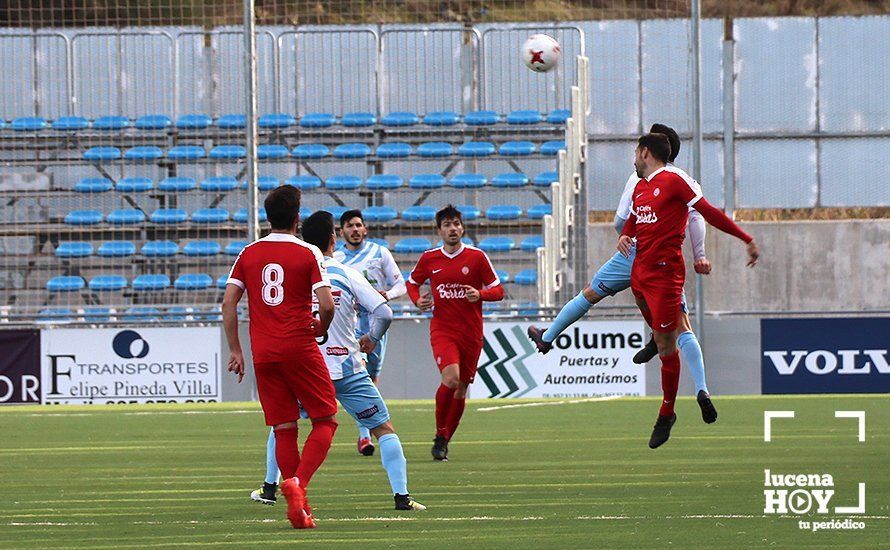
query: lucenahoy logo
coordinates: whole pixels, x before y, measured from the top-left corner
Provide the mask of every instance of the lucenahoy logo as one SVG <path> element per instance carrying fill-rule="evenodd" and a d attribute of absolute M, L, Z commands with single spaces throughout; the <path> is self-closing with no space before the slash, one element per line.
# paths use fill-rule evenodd
<path fill-rule="evenodd" d="M 149 352 L 149 346 L 146 340 L 144 340 L 140 334 L 132 330 L 123 330 L 114 337 L 112 345 L 115 352 L 120 357 L 125 359 L 142 358 L 146 357 Z"/>

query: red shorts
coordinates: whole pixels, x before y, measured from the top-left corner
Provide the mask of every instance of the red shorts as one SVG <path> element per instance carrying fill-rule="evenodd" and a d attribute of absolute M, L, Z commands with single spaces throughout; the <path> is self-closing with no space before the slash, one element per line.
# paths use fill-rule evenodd
<path fill-rule="evenodd" d="M 683 289 L 683 284 L 685 277 L 685 266 L 667 266 L 644 270 L 635 268 L 632 272 L 631 283 L 632 292 L 636 298 L 644 300 L 650 312 L 651 327 L 653 331 L 662 332 L 671 332 L 677 329 L 680 315 Z"/>
<path fill-rule="evenodd" d="M 430 340 L 434 359 L 440 372 L 446 367 L 452 364 L 459 365 L 460 380 L 469 385 L 474 381 L 483 345 L 483 338 L 468 338 L 464 335 L 457 333 L 447 333 L 437 332 L 431 333 Z"/>
<path fill-rule="evenodd" d="M 299 417 L 299 403 L 303 406 L 311 419 L 322 418 L 335 415 L 337 411 L 334 387 L 327 367 L 317 346 L 313 341 L 312 346 L 289 361 L 255 363 L 254 367 L 260 401 L 264 412 L 266 425 L 271 426 L 296 421 Z"/>

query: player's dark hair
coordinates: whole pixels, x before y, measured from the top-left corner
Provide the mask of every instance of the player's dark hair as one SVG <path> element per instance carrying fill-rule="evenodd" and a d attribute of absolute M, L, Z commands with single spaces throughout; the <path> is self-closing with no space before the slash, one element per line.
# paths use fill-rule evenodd
<path fill-rule="evenodd" d="M 435 218 L 437 228 L 441 227 L 444 220 L 449 219 L 456 219 L 462 222 L 462 215 L 460 211 L 455 207 L 450 204 L 445 207 L 437 212 Z"/>
<path fill-rule="evenodd" d="M 299 213 L 301 201 L 301 191 L 292 185 L 283 185 L 271 191 L 264 200 L 264 207 L 266 211 L 267 218 L 273 230 L 287 230 L 293 227 L 299 219 Z"/>
<path fill-rule="evenodd" d="M 304 241 L 317 247 L 323 252 L 327 250 L 331 237 L 334 233 L 334 223 L 332 214 L 324 210 L 320 210 L 309 216 L 302 224 L 302 237 Z"/>
<path fill-rule="evenodd" d="M 666 135 L 658 133 L 651 133 L 643 135 L 639 139 L 638 144 L 641 148 L 645 148 L 649 150 L 650 154 L 658 160 L 664 163 L 668 162 L 671 152 L 670 144 Z"/>
<path fill-rule="evenodd" d="M 673 162 L 677 157 L 681 146 L 681 142 L 678 133 L 672 128 L 666 125 L 659 123 L 654 123 L 650 129 L 650 133 L 659 133 L 667 136 L 671 149 L 668 161 Z"/>
<path fill-rule="evenodd" d="M 362 212 L 360 209 L 351 209 L 353 210 L 348 210 L 341 215 L 340 220 L 340 226 L 341 228 L 345 226 L 347 222 L 356 217 L 362 220 L 364 224 L 364 220 Z"/>

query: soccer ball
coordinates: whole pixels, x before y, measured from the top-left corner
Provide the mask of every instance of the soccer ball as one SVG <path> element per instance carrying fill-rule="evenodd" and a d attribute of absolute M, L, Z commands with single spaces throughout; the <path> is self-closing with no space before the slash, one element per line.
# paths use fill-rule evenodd
<path fill-rule="evenodd" d="M 535 34 L 528 38 L 522 46 L 522 57 L 527 67 L 536 72 L 547 72 L 556 66 L 559 60 L 561 49 L 559 44 L 553 37 L 543 34 Z"/>

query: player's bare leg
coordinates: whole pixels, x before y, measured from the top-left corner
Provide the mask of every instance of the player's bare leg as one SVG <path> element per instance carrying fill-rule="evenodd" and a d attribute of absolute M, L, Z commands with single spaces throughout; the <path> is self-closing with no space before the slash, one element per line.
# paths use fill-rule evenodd
<path fill-rule="evenodd" d="M 549 328 L 545 329 L 535 326 L 530 326 L 527 331 L 528 336 L 533 342 L 540 353 L 545 354 L 552 350 L 554 340 L 569 326 L 583 317 L 591 307 L 604 298 L 588 285 L 584 288 L 580 294 L 565 304 L 560 311 Z"/>
<path fill-rule="evenodd" d="M 431 453 L 434 459 L 438 461 L 448 461 L 448 442 L 451 436 L 449 429 L 454 408 L 461 406 L 460 414 L 462 411 L 462 406 L 465 401 L 466 386 L 463 390 L 463 399 L 458 403 L 456 395 L 462 384 L 459 374 L 459 366 L 456 362 L 443 368 L 441 372 L 441 384 L 436 395 L 436 421 L 437 429 Z"/>
<path fill-rule="evenodd" d="M 661 375 L 663 398 L 658 417 L 650 437 L 649 447 L 654 449 L 662 445 L 669 439 L 672 426 L 676 421 L 676 416 L 674 408 L 679 382 L 680 362 L 676 342 L 680 328 L 678 325 L 673 331 L 667 332 L 653 330 L 653 337 L 657 345 L 662 364 Z M 652 318 L 648 306 L 644 300 L 636 297 L 636 302 L 647 322 L 652 326 Z"/>
<path fill-rule="evenodd" d="M 400 440 L 394 430 L 390 420 L 372 429 L 370 431 L 377 439 L 380 449 L 380 454 L 383 467 L 387 473 L 393 492 L 396 510 L 417 511 L 426 510 L 425 506 L 416 501 L 409 493 L 407 483 L 407 463 Z"/>

